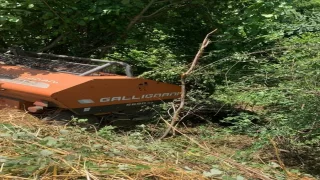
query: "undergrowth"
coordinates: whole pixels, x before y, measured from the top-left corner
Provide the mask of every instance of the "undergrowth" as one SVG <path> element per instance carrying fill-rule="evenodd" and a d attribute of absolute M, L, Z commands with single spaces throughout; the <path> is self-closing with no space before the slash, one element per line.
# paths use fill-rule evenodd
<path fill-rule="evenodd" d="M 115 131 L 113 126 L 106 126 L 96 131 L 90 132 L 79 126 L 61 125 L 54 123 L 49 124 L 22 112 L 12 111 L 2 111 L 0 117 L 0 179 L 39 179 L 43 180 L 50 179 L 133 179 L 222 179 L 227 180 L 258 179 L 285 179 L 300 179 L 297 177 L 312 178 L 292 169 L 288 170 L 295 176 L 288 176 L 281 167 L 273 154 L 273 149 L 253 151 L 254 147 L 259 139 L 245 135 L 236 135 L 213 125 L 200 126 L 192 128 L 181 128 L 180 132 L 182 135 L 160 141 L 155 138 L 154 134 L 162 128 L 155 129 L 154 125 L 138 125 L 134 130 L 123 132 Z M 238 165 L 232 164 L 233 160 L 238 161 Z"/>

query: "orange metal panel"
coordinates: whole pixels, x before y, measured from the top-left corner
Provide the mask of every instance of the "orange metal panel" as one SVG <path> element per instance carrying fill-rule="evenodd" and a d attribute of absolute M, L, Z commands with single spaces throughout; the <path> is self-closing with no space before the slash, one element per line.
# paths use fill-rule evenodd
<path fill-rule="evenodd" d="M 55 103 L 63 108 L 82 108 L 96 106 L 104 106 L 121 104 L 125 104 L 173 99 L 179 97 L 180 87 L 176 85 L 161 83 L 155 81 L 136 78 L 132 78 L 124 76 L 80 76 L 62 73 L 55 73 L 47 71 L 39 70 L 16 66 L 0 65 L 0 95 L 16 98 L 27 101 L 32 102 L 43 100 L 49 101 Z"/>
<path fill-rule="evenodd" d="M 87 77 L 81 77 L 74 75 L 70 74 L 58 73 L 53 73 L 48 71 L 36 70 L 23 67 L 15 66 L 0 65 L 0 95 L 12 97 L 22 99 L 27 101 L 46 100 L 52 100 L 51 95 L 55 93 L 91 80 Z"/>
<path fill-rule="evenodd" d="M 123 79 L 109 77 L 104 79 L 99 77 L 95 77 L 96 79 L 79 85 L 72 88 L 61 91 L 53 95 L 52 97 L 63 104 L 69 108 L 77 108 L 97 106 L 101 106 L 121 104 L 128 104 L 138 102 L 143 102 L 164 100 L 171 99 L 180 98 L 180 87 L 176 85 L 161 83 L 155 81 L 135 78 L 121 78 Z"/>
<path fill-rule="evenodd" d="M 59 91 L 69 87 L 74 86 L 87 81 L 91 79 L 85 77 L 81 77 L 74 75 L 70 74 L 58 73 L 53 73 L 48 71 L 36 70 L 23 67 L 16 66 L 12 66 L 0 65 L 0 79 L 1 87 L 4 88 L 8 85 L 13 89 L 17 89 L 21 88 L 23 92 L 30 92 L 47 96 L 57 91 Z"/>

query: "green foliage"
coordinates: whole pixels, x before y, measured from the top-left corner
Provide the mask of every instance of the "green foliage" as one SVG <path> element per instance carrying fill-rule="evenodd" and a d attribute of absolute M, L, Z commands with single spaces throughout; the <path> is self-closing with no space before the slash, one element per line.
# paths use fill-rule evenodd
<path fill-rule="evenodd" d="M 233 167 L 227 167 L 220 165 L 219 160 L 210 153 L 190 142 L 188 138 L 184 137 L 180 137 L 165 141 L 156 141 L 148 134 L 150 130 L 150 126 L 141 126 L 135 130 L 124 133 L 117 133 L 112 131 L 113 127 L 107 126 L 99 130 L 97 134 L 83 131 L 79 127 L 71 126 L 41 125 L 28 127 L 21 125 L 17 120 L 13 125 L 0 123 L 0 134 L 8 134 L 0 139 L 0 144 L 7 144 L 1 148 L 0 164 L 3 175 L 0 174 L 1 179 L 7 175 L 25 178 L 54 177 L 52 175 L 66 176 L 72 174 L 82 178 L 87 176 L 86 172 L 90 173 L 91 177 L 96 177 L 100 179 L 107 179 L 116 177 L 125 178 L 127 174 L 139 176 L 143 179 L 148 177 L 150 173 L 164 177 L 173 177 L 178 178 L 182 175 L 188 174 L 196 179 L 200 179 L 204 177 L 220 177 L 224 179 L 244 179 L 242 172 Z M 192 137 L 197 141 L 202 142 L 202 131 L 199 136 Z M 218 139 L 211 139 L 209 142 L 216 143 Z M 208 131 L 210 136 L 214 135 L 214 131 Z M 37 133 L 39 126 L 43 129 Z M 105 140 L 106 137 L 112 141 Z M 46 135 L 51 133 L 51 137 Z M 204 140 L 208 142 L 208 138 Z"/>
<path fill-rule="evenodd" d="M 253 122 L 258 120 L 260 117 L 256 115 L 252 115 L 245 113 L 241 113 L 237 116 L 233 116 L 229 117 L 223 119 L 222 122 L 227 123 L 232 125 L 230 129 L 234 130 L 232 131 L 234 132 L 238 132 L 255 133 L 256 130 L 257 132 L 257 128 L 256 126 Z"/>
<path fill-rule="evenodd" d="M 114 134 L 113 130 L 116 128 L 112 126 L 106 126 L 102 128 L 98 131 L 99 136 L 100 136 L 106 139 L 111 139 Z"/>
<path fill-rule="evenodd" d="M 228 86 L 222 86 L 216 93 L 218 99 L 228 103 L 245 105 L 249 108 L 261 108 L 257 111 L 262 118 L 269 122 L 266 127 L 272 130 L 269 135 L 290 137 L 292 139 L 291 143 L 298 145 L 319 145 L 319 131 L 318 129 L 320 121 L 317 114 L 319 105 L 319 83 L 319 55 L 317 48 L 319 45 L 319 35 L 314 33 L 306 33 L 299 37 L 295 37 L 281 42 L 281 46 L 287 47 L 282 52 L 274 51 L 270 57 L 266 57 L 259 62 L 260 65 L 255 64 L 249 65 L 251 70 L 250 74 L 237 75 L 242 79 L 241 81 L 237 78 L 230 75 Z M 238 129 L 242 129 L 243 125 L 242 115 L 240 119 L 232 116 L 231 120 L 235 118 L 242 124 L 237 124 Z M 265 61 L 268 58 L 274 58 L 275 62 Z M 249 128 L 245 128 L 250 133 Z M 226 120 L 230 120 L 229 116 Z"/>
<path fill-rule="evenodd" d="M 62 38 L 55 46 L 54 51 L 61 54 L 69 54 L 81 56 L 87 56 L 94 52 L 98 52 L 98 48 L 123 41 L 121 37 L 127 33 L 127 28 L 133 18 L 142 11 L 148 2 L 143 0 L 133 1 L 108 1 L 102 0 L 94 1 L 48 1 L 44 0 L 12 1 L 4 1 L 0 1 L 1 33 L 2 42 L 0 46 L 7 47 L 15 45 L 23 46 L 26 50 L 39 50 L 52 43 L 61 36 Z M 158 8 L 164 5 L 161 3 L 153 6 L 152 8 Z"/>
<path fill-rule="evenodd" d="M 229 132 L 243 133 L 260 138 L 261 142 L 256 144 L 262 149 L 271 136 L 279 139 L 287 139 L 286 143 L 292 147 L 303 146 L 318 146 L 320 142 L 319 98 L 320 90 L 319 52 L 320 32 L 320 0 L 289 1 L 285 0 L 264 1 L 260 0 L 223 1 L 219 0 L 203 0 L 187 1 L 181 0 L 166 1 L 156 0 L 140 18 L 137 15 L 151 2 L 146 0 L 131 1 L 127 0 L 118 1 L 102 0 L 93 1 L 83 0 L 70 1 L 22 0 L 10 1 L 0 0 L 0 47 L 21 46 L 27 50 L 38 51 L 53 43 L 54 45 L 45 51 L 53 53 L 90 57 L 102 57 L 106 55 L 122 59 L 133 65 L 137 76 L 176 84 L 180 84 L 180 75 L 187 70 L 196 53 L 203 38 L 211 30 L 217 28 L 217 32 L 210 38 L 212 42 L 206 49 L 195 70 L 187 79 L 187 99 L 185 113 L 194 108 L 202 108 L 214 111 L 219 110 L 221 106 L 218 101 L 247 111 L 232 117 L 227 117 L 221 121 L 234 125 L 225 129 Z M 106 127 L 98 132 L 100 136 L 111 140 L 114 136 L 112 127 Z M 130 135 L 132 141 L 142 143 L 145 131 Z M 204 118 L 215 119 L 214 113 L 210 112 Z M 1 137 L 11 136 L 11 133 L 2 133 Z M 139 19 L 129 28 L 136 16 Z M 120 153 L 116 148 L 110 154 Z M 60 143 L 52 140 L 48 144 Z M 49 157 L 50 152 L 42 152 Z M 161 147 L 169 151 L 170 147 Z M 129 168 L 124 165 L 119 168 Z M 209 169 L 206 175 L 211 175 Z"/>

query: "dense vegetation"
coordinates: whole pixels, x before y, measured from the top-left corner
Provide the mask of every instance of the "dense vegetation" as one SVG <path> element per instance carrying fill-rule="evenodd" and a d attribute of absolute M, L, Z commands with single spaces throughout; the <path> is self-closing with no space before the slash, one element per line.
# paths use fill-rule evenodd
<path fill-rule="evenodd" d="M 272 138 L 286 151 L 285 156 L 305 158 L 300 162 L 292 164 L 301 165 L 304 161 L 311 160 L 312 167 L 306 163 L 305 170 L 311 172 L 320 168 L 319 160 L 316 155 L 320 153 L 320 121 L 319 117 L 320 103 L 320 51 L 320 0 L 272 0 L 268 1 L 258 0 L 242 0 L 238 1 L 224 0 L 124 0 L 120 1 L 102 0 L 66 0 L 62 1 L 32 0 L 0 0 L 0 48 L 19 46 L 26 50 L 31 51 L 99 58 L 116 57 L 134 65 L 135 75 L 178 84 L 180 75 L 192 60 L 206 34 L 214 29 L 219 29 L 210 38 L 212 42 L 207 48 L 196 69 L 188 79 L 188 91 L 187 108 L 208 109 L 214 107 L 227 105 L 231 107 L 246 110 L 239 114 L 225 117 L 219 121 L 233 125 L 223 128 L 230 134 L 245 134 L 259 139 L 251 149 L 256 151 L 269 145 Z M 207 120 L 216 120 L 215 113 L 201 114 Z"/>

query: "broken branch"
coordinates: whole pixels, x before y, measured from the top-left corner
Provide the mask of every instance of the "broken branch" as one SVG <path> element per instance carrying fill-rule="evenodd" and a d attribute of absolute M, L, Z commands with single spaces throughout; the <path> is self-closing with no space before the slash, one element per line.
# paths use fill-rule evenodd
<path fill-rule="evenodd" d="M 194 59 L 190 67 L 186 72 L 181 75 L 181 93 L 180 102 L 179 106 L 174 113 L 171 119 L 171 122 L 169 126 L 162 136 L 161 135 L 160 140 L 166 137 L 170 132 L 172 130 L 174 135 L 175 129 L 172 127 L 175 127 L 176 123 L 180 120 L 180 116 L 179 116 L 184 107 L 185 103 L 186 93 L 186 79 L 189 74 L 195 69 L 195 67 L 203 53 L 204 49 L 210 44 L 209 36 L 213 34 L 213 33 L 217 31 L 217 29 L 214 30 L 207 34 L 202 43 L 199 50 Z"/>

